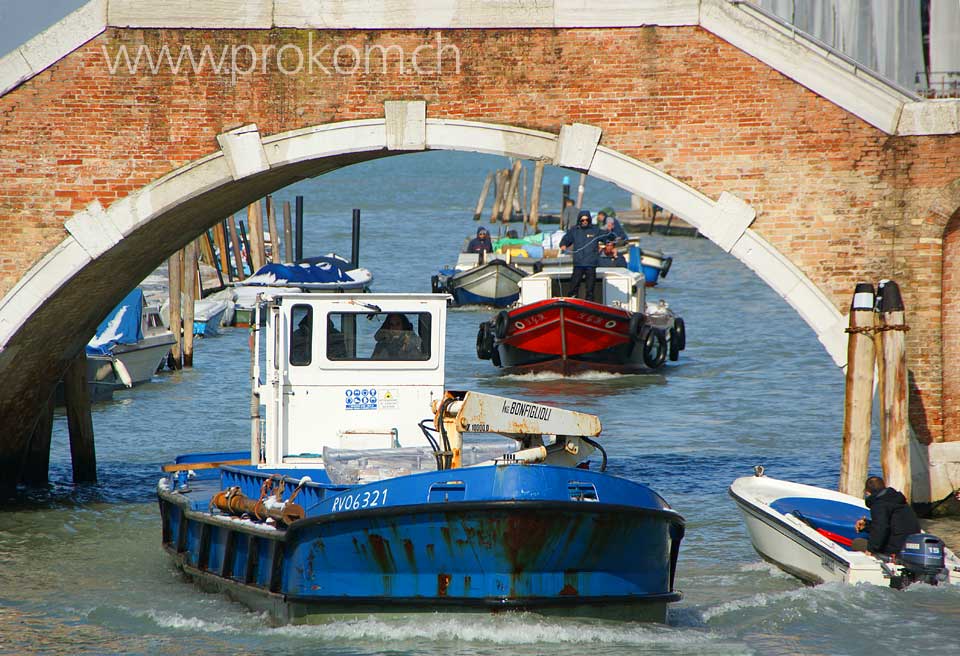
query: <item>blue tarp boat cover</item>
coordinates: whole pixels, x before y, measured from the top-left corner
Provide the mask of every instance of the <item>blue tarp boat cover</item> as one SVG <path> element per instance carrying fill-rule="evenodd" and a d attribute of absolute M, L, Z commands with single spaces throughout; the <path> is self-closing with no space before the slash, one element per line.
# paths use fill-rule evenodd
<path fill-rule="evenodd" d="M 279 285 L 305 283 L 323 283 L 352 282 L 353 278 L 347 274 L 345 268 L 349 263 L 338 258 L 330 257 L 318 257 L 292 264 L 268 264 L 260 268 L 254 275 L 243 282 L 247 285 Z"/>
<path fill-rule="evenodd" d="M 86 354 L 91 355 L 110 355 L 115 345 L 120 344 L 135 344 L 143 339 L 141 320 L 144 298 L 142 290 L 138 287 L 129 293 L 111 312 L 100 324 L 94 337 L 86 346 Z"/>

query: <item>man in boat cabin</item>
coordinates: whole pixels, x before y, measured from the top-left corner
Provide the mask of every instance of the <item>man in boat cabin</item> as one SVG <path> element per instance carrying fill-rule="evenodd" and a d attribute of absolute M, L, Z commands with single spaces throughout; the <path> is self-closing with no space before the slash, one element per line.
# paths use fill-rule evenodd
<path fill-rule="evenodd" d="M 616 250 L 616 246 L 613 241 L 608 241 L 603 244 L 601 253 L 599 266 L 604 267 L 625 268 L 628 266 L 624 256 Z"/>
<path fill-rule="evenodd" d="M 855 529 L 859 532 L 866 530 L 869 534 L 865 550 L 873 554 L 888 555 L 898 553 L 904 546 L 907 537 L 922 531 L 916 515 L 902 493 L 886 485 L 881 477 L 873 476 L 866 480 L 864 493 L 866 506 L 871 510 L 871 519 L 863 517 L 856 522 Z M 864 545 L 860 544 L 853 544 L 854 549 Z"/>
<path fill-rule="evenodd" d="M 469 242 L 465 252 L 470 253 L 488 253 L 493 252 L 492 242 L 487 229 L 483 227 L 478 228 L 476 237 Z"/>
<path fill-rule="evenodd" d="M 590 212 L 583 209 L 577 217 L 577 226 L 573 229 L 566 232 L 560 243 L 560 249 L 564 252 L 572 248 L 573 258 L 573 273 L 570 280 L 567 296 L 576 297 L 581 283 L 585 284 L 586 288 L 585 299 L 593 302 L 596 277 L 596 269 L 599 264 L 599 247 L 601 243 L 608 240 L 607 236 L 601 233 L 601 228 L 593 225 Z"/>

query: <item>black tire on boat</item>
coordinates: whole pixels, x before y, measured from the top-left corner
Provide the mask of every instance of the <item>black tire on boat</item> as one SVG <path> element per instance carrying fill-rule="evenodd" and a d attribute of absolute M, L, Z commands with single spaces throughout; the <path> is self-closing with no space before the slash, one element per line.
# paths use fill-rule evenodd
<path fill-rule="evenodd" d="M 495 316 L 494 327 L 494 334 L 496 338 L 501 340 L 506 337 L 509 327 L 510 319 L 509 314 L 506 310 L 502 310 Z"/>
<path fill-rule="evenodd" d="M 491 359 L 491 355 L 493 350 L 494 338 L 490 324 L 487 321 L 480 324 L 477 337 L 476 348 L 478 358 L 482 360 L 487 360 Z"/>
<path fill-rule="evenodd" d="M 644 363 L 649 369 L 653 370 L 657 369 L 663 365 L 667 356 L 667 347 L 665 335 L 662 331 L 653 329 L 647 327 L 645 336 L 642 341 L 643 347 L 643 352 L 642 354 Z"/>
<path fill-rule="evenodd" d="M 434 274 L 431 278 L 431 289 L 432 293 L 440 293 L 443 291 L 439 283 L 439 276 Z"/>
<path fill-rule="evenodd" d="M 493 346 L 491 353 L 491 360 L 493 365 L 499 368 L 502 364 L 500 354 L 497 347 Z"/>
<path fill-rule="evenodd" d="M 686 339 L 685 324 L 683 319 L 679 317 L 675 317 L 673 327 L 676 332 L 678 345 L 679 350 L 684 350 L 686 345 Z"/>
<path fill-rule="evenodd" d="M 539 273 L 543 270 L 543 266 L 542 262 L 538 261 L 534 263 L 532 267 L 533 273 Z"/>
<path fill-rule="evenodd" d="M 671 257 L 667 257 L 662 260 L 660 272 L 660 276 L 665 278 L 669 271 L 672 264 L 672 255 Z"/>
<path fill-rule="evenodd" d="M 629 335 L 634 339 L 639 341 L 642 337 L 643 319 L 643 315 L 639 313 L 636 313 L 631 316 L 629 324 Z"/>
<path fill-rule="evenodd" d="M 671 327 L 668 332 L 669 336 L 669 360 L 674 362 L 678 360 L 680 351 L 679 342 L 679 338 L 675 327 Z"/>

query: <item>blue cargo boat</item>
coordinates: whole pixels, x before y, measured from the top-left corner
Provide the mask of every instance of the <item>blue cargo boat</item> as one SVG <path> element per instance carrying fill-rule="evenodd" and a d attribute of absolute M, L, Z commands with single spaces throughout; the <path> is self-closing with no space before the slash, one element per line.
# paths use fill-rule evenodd
<path fill-rule="evenodd" d="M 166 466 L 158 487 L 163 545 L 182 571 L 208 589 L 222 591 L 281 622 L 299 623 L 377 612 L 528 610 L 548 614 L 664 621 L 667 604 L 681 598 L 673 583 L 685 521 L 658 494 L 644 485 L 605 473 L 607 456 L 597 439 L 602 428 L 597 417 L 545 405 L 472 392 L 450 392 L 443 387 L 446 296 L 389 294 L 323 295 L 293 293 L 266 300 L 267 329 L 256 330 L 255 353 L 265 334 L 265 362 L 251 357 L 253 386 L 251 449 L 237 452 L 182 455 Z"/>

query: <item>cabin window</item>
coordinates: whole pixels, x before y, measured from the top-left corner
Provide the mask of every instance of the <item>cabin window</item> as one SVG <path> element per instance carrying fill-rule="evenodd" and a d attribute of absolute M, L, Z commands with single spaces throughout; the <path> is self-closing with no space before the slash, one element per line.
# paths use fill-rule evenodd
<path fill-rule="evenodd" d="M 296 366 L 302 366 L 309 365 L 312 360 L 313 308 L 307 305 L 294 305 L 291 310 L 291 325 L 289 364 Z"/>
<path fill-rule="evenodd" d="M 431 317 L 430 313 L 372 312 L 368 313 L 330 313 L 327 318 L 327 359 L 334 361 L 425 361 L 431 358 Z"/>

